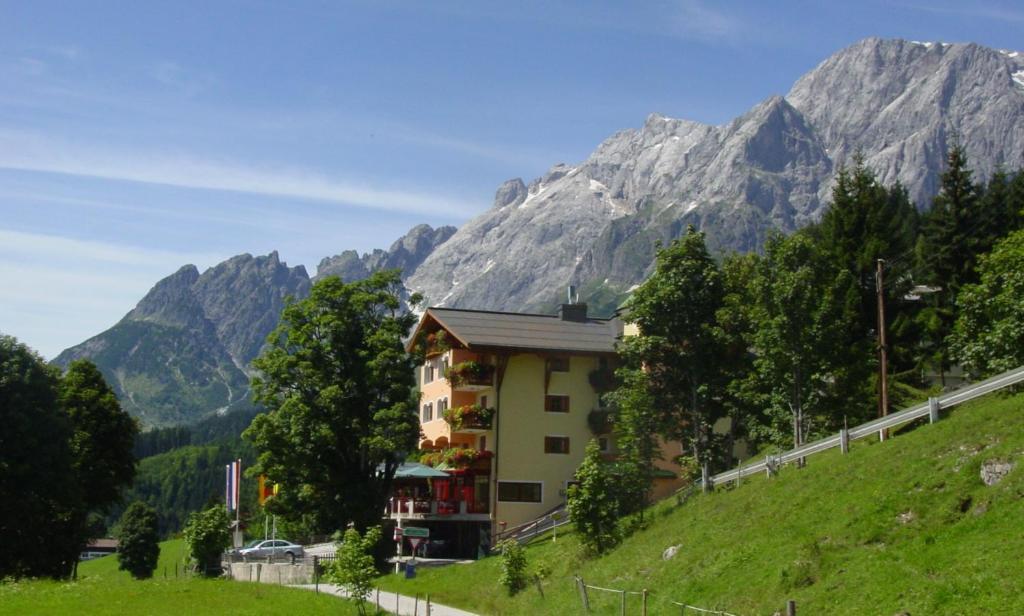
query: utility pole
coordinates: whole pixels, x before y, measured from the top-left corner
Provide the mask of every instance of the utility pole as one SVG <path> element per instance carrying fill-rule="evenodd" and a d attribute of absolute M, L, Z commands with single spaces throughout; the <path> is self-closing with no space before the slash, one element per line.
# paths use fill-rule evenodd
<path fill-rule="evenodd" d="M 880 356 L 880 384 L 879 417 L 884 417 L 888 415 L 888 408 L 887 355 L 885 314 L 884 309 L 884 287 L 883 268 L 885 263 L 883 259 L 877 259 L 876 280 L 876 287 L 878 314 L 878 341 Z M 884 441 L 887 436 L 887 431 L 883 429 L 880 433 L 880 439 Z"/>

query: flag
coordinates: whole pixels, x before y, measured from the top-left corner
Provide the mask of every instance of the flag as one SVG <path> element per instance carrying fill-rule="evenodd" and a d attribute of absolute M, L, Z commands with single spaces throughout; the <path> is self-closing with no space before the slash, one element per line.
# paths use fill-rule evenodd
<path fill-rule="evenodd" d="M 259 503 L 262 507 L 265 504 L 266 500 L 278 494 L 278 484 L 268 482 L 266 476 L 260 474 L 258 479 L 259 485 L 258 493 L 259 497 Z"/>
<path fill-rule="evenodd" d="M 226 488 L 225 495 L 227 510 L 234 511 L 238 509 L 239 504 L 241 465 L 241 460 L 239 459 L 226 465 Z"/>

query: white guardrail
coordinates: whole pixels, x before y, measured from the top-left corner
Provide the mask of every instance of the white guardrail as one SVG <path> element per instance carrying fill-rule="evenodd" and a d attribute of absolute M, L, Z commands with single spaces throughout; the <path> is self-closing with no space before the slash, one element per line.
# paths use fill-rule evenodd
<path fill-rule="evenodd" d="M 1024 366 L 932 399 L 927 402 L 866 423 L 774 456 L 769 456 L 764 460 L 753 464 L 743 465 L 710 477 L 711 488 L 716 484 L 731 481 L 737 481 L 745 477 L 837 447 L 847 446 L 850 441 L 875 435 L 882 431 L 896 427 L 923 417 L 930 417 L 931 421 L 937 421 L 939 409 L 946 409 L 1013 385 L 1024 382 Z"/>

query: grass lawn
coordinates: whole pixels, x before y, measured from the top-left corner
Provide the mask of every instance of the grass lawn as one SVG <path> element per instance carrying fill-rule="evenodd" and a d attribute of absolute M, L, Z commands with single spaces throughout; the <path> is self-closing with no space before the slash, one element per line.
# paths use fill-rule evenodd
<path fill-rule="evenodd" d="M 650 614 L 679 614 L 673 601 L 745 615 L 773 613 L 793 598 L 802 614 L 1024 614 L 1024 429 L 1024 394 L 1010 397 L 993 396 L 959 407 L 940 423 L 905 431 L 883 444 L 872 439 L 855 442 L 849 456 L 834 451 L 809 458 L 807 469 L 785 468 L 775 479 L 755 478 L 693 499 L 681 506 L 665 501 L 648 512 L 648 525 L 625 540 L 619 548 L 599 558 L 583 559 L 573 534 L 559 532 L 557 544 L 548 539 L 534 543 L 526 550 L 530 569 L 546 566 L 551 573 L 543 582 L 543 598 L 535 585 L 510 598 L 497 583 L 501 559 L 493 557 L 472 564 L 420 571 L 413 581 L 390 575 L 379 578 L 380 587 L 409 595 L 430 593 L 432 600 L 485 614 L 563 614 L 581 611 L 572 576 L 580 574 L 588 584 L 635 591 L 648 588 Z M 986 486 L 979 477 L 982 463 L 992 460 L 1016 462 L 1014 470 L 995 486 Z M 591 605 L 596 614 L 618 614 L 619 596 L 591 591 Z M 673 545 L 681 546 L 673 560 L 662 560 L 662 551 Z M 629 597 L 627 614 L 640 614 L 639 598 Z"/>
<path fill-rule="evenodd" d="M 83 614 L 142 615 L 243 614 L 357 614 L 354 604 L 338 598 L 306 591 L 263 584 L 251 584 L 218 579 L 205 579 L 186 577 L 182 574 L 184 543 L 181 539 L 161 543 L 160 563 L 153 579 L 142 581 L 133 580 L 127 573 L 118 570 L 116 556 L 109 556 L 80 564 L 78 582 L 61 582 L 38 580 L 0 583 L 0 614 L 45 614 L 64 615 Z M 178 577 L 174 577 L 176 562 L 178 566 Z"/>

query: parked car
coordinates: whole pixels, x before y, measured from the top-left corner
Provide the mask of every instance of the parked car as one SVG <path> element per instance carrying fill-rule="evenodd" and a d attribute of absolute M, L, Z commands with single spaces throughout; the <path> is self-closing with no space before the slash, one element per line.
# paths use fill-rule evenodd
<path fill-rule="evenodd" d="M 237 550 L 237 554 L 241 556 L 245 559 L 263 559 L 270 557 L 277 559 L 283 558 L 291 560 L 293 562 L 304 557 L 304 551 L 303 546 L 279 539 L 273 540 L 254 540 Z"/>

